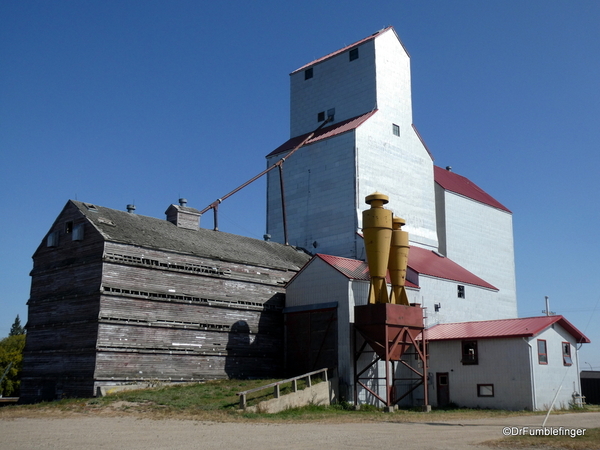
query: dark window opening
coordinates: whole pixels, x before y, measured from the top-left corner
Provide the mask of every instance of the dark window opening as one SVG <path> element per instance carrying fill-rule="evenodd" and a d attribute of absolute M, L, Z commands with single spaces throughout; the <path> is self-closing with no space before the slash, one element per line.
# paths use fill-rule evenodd
<path fill-rule="evenodd" d="M 358 59 L 359 55 L 358 50 L 358 48 L 355 48 L 349 51 L 349 61 L 352 61 Z"/>
<path fill-rule="evenodd" d="M 84 236 L 84 225 L 85 224 L 81 223 L 76 225 L 73 228 L 72 240 L 75 241 L 79 241 L 83 240 Z"/>
<path fill-rule="evenodd" d="M 323 111 L 318 113 L 318 122 L 321 122 L 325 120 L 325 112 Z"/>
<path fill-rule="evenodd" d="M 313 68 L 309 68 L 304 71 L 305 79 L 306 80 L 313 78 Z"/>
<path fill-rule="evenodd" d="M 72 233 L 73 229 L 73 222 L 71 221 L 67 221 L 65 225 L 65 233 L 68 234 Z"/>
<path fill-rule="evenodd" d="M 396 136 L 400 136 L 400 129 L 398 125 L 394 124 L 393 125 L 393 134 Z"/>
<path fill-rule="evenodd" d="M 58 245 L 59 234 L 58 231 L 53 231 L 55 232 L 50 233 L 47 238 L 47 247 L 57 247 Z"/>
<path fill-rule="evenodd" d="M 458 288 L 457 290 L 458 298 L 465 298 L 465 287 L 462 285 L 458 285 L 457 288 Z"/>
<path fill-rule="evenodd" d="M 478 360 L 477 341 L 462 341 L 462 359 L 461 361 L 463 365 L 478 365 Z"/>
<path fill-rule="evenodd" d="M 446 374 L 440 374 L 438 377 L 438 385 L 443 386 L 447 386 L 448 384 L 448 375 Z"/>
<path fill-rule="evenodd" d="M 571 366 L 573 363 L 571 357 L 571 346 L 569 342 L 562 342 L 563 362 L 564 366 Z"/>
<path fill-rule="evenodd" d="M 494 397 L 494 385 L 492 384 L 478 384 L 477 387 L 477 393 L 478 397 Z"/>
<path fill-rule="evenodd" d="M 547 352 L 546 340 L 539 340 L 538 338 L 537 342 L 538 352 L 538 363 L 541 364 L 546 364 L 548 363 Z"/>

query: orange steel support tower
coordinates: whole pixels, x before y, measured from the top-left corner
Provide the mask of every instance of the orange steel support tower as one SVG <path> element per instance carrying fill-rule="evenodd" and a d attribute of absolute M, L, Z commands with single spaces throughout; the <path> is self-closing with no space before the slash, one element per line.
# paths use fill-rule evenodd
<path fill-rule="evenodd" d="M 363 212 L 363 232 L 368 264 L 371 278 L 368 305 L 355 306 L 354 341 L 355 354 L 354 359 L 354 403 L 358 406 L 358 386 L 362 387 L 390 408 L 419 387 L 423 385 L 424 409 L 428 410 L 427 365 L 426 344 L 423 317 L 423 309 L 418 305 L 409 305 L 405 287 L 406 272 L 408 257 L 408 233 L 400 229 L 406 222 L 402 219 L 392 217 L 392 212 L 383 207 L 390 199 L 385 195 L 377 192 L 366 197 L 365 202 L 371 205 L 370 209 Z M 377 389 L 372 389 L 367 382 L 380 379 L 365 375 L 381 361 L 385 361 L 385 393 L 382 397 Z M 401 357 L 413 347 L 422 367 L 415 368 Z M 376 355 L 373 360 L 360 370 L 358 367 L 361 356 L 368 353 L 368 344 Z M 396 378 L 397 363 L 403 365 L 417 377 L 405 378 Z M 396 385 L 398 381 L 409 382 L 405 392 L 397 392 Z M 388 268 L 392 284 L 391 295 L 388 295 L 386 276 Z M 365 339 L 357 350 L 357 332 Z"/>

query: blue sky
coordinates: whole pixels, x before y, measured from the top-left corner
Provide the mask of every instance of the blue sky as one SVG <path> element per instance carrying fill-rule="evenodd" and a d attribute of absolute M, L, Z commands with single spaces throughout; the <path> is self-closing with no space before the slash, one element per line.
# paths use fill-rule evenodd
<path fill-rule="evenodd" d="M 598 238 L 600 178 L 600 1 L 378 1 L 374 2 L 296 1 L 49 1 L 5 0 L 0 5 L 0 206 L 3 218 L 0 227 L 0 336 L 6 336 L 17 314 L 26 322 L 32 255 L 68 199 L 76 199 L 118 209 L 135 202 L 137 213 L 162 218 L 168 205 L 186 196 L 189 206 L 201 209 L 265 168 L 265 155 L 289 138 L 289 72 L 392 24 L 411 55 L 414 121 L 439 166 L 451 165 L 454 171 L 471 179 L 513 211 L 519 316 L 541 315 L 546 295 L 550 297 L 551 310 L 563 315 L 594 341 L 580 350 L 580 368 L 600 370 L 600 271 Z M 218 210 L 221 230 L 261 238 L 265 227 L 265 183 L 262 179 L 224 202 Z M 213 226 L 208 214 L 201 224 Z"/>

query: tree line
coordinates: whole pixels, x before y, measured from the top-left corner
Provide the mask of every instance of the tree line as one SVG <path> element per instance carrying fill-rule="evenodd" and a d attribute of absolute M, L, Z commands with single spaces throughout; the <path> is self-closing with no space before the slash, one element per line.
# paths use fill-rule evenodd
<path fill-rule="evenodd" d="M 0 396 L 11 397 L 15 397 L 19 396 L 20 384 L 20 377 L 22 365 L 23 351 L 25 344 L 25 329 L 21 324 L 18 314 L 10 330 L 9 336 L 0 340 Z"/>

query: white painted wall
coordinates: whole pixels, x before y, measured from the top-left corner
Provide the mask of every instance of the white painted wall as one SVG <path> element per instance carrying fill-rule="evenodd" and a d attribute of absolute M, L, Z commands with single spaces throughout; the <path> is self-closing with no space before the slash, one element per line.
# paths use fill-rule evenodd
<path fill-rule="evenodd" d="M 505 317 L 496 310 L 496 300 L 497 292 L 485 288 L 432 277 L 420 274 L 419 279 L 420 288 L 419 298 L 416 302 L 427 308 L 427 325 L 432 326 L 439 323 L 448 323 L 499 319 Z M 465 298 L 458 298 L 458 284 L 465 286 Z M 441 304 L 440 312 L 435 312 L 434 304 Z"/>
<path fill-rule="evenodd" d="M 517 305 L 512 214 L 459 195 L 444 190 L 436 184 L 436 190 L 438 217 L 438 230 L 440 245 L 440 252 L 476 275 L 490 283 L 499 289 L 492 308 L 493 314 L 486 319 L 517 317 Z"/>
<path fill-rule="evenodd" d="M 335 108 L 335 122 L 339 122 L 365 113 L 375 109 L 377 104 L 376 93 L 374 42 L 368 41 L 359 46 L 359 58 L 349 62 L 349 53 L 346 51 L 313 65 L 313 78 L 305 80 L 304 70 L 290 74 L 291 105 L 290 116 L 290 138 L 311 132 L 319 125 L 317 118 L 319 112 L 326 112 L 330 109 Z"/>
<path fill-rule="evenodd" d="M 355 208 L 355 192 L 356 178 L 354 148 L 354 132 L 349 132 L 337 137 L 306 146 L 299 150 L 284 163 L 284 171 L 285 193 L 289 243 L 316 252 L 354 258 L 356 253 L 355 238 L 356 227 Z M 283 226 L 279 176 L 278 169 L 268 173 L 267 184 L 267 231 L 275 242 L 283 242 Z M 280 159 L 282 155 L 268 159 L 269 166 Z M 318 247 L 312 247 L 316 240 Z"/>
<path fill-rule="evenodd" d="M 559 325 L 555 324 L 533 338 L 528 340 L 532 350 L 532 365 L 536 390 L 535 400 L 537 409 L 546 411 L 551 404 L 558 391 L 555 408 L 567 408 L 573 399 L 572 394 L 576 392 L 581 394 L 578 363 L 576 355 L 576 344 L 574 338 Z M 546 339 L 548 358 L 548 364 L 539 364 L 537 345 L 539 339 Z M 561 342 L 570 342 L 573 365 L 567 367 L 563 363 Z"/>
<path fill-rule="evenodd" d="M 533 404 L 528 346 L 520 337 L 510 339 L 477 339 L 479 361 L 479 365 L 465 365 L 461 363 L 462 353 L 461 340 L 445 341 L 430 341 L 429 345 L 430 353 L 430 371 L 433 382 L 430 386 L 429 398 L 432 405 L 437 407 L 436 373 L 448 372 L 449 382 L 450 402 L 465 407 L 478 408 L 493 408 L 514 410 L 533 409 Z M 477 384 L 494 384 L 494 397 L 477 397 Z"/>

